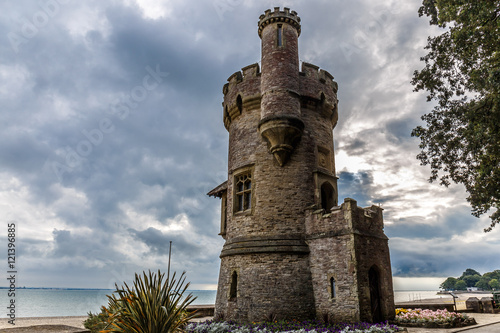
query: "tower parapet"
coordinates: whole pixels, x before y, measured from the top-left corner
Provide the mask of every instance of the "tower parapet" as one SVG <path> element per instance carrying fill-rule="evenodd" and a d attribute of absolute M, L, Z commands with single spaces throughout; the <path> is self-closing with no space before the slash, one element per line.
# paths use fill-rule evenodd
<path fill-rule="evenodd" d="M 275 7 L 273 12 L 271 9 L 266 10 L 264 14 L 259 17 L 258 30 L 259 37 L 263 38 L 262 37 L 262 30 L 269 24 L 277 22 L 283 22 L 292 25 L 296 29 L 299 36 L 301 31 L 300 18 L 295 10 L 290 12 L 290 8 L 284 7 L 284 11 L 280 11 L 280 7 Z"/>
<path fill-rule="evenodd" d="M 261 95 L 260 91 L 261 79 L 260 66 L 256 63 L 242 68 L 242 70 L 234 73 L 227 79 L 228 83 L 223 86 L 223 90 L 224 100 L 222 104 L 223 106 L 223 119 L 225 128 L 229 131 L 229 127 L 232 120 L 239 116 L 243 110 L 252 110 L 260 107 Z"/>

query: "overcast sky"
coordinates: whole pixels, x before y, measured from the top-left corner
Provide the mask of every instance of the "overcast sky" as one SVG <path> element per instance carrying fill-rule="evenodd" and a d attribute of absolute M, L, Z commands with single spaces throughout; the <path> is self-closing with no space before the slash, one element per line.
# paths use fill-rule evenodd
<path fill-rule="evenodd" d="M 410 138 L 411 129 L 421 124 L 420 116 L 433 108 L 425 99 L 425 94 L 412 92 L 411 72 L 422 67 L 419 57 L 425 54 L 426 36 L 441 32 L 416 14 L 421 1 L 326 0 L 282 1 L 217 0 L 197 1 L 175 0 L 77 0 L 3 1 L 0 13 L 0 206 L 4 236 L 11 221 L 17 223 L 18 285 L 34 287 L 83 287 L 112 288 L 114 283 L 132 279 L 134 273 L 149 269 L 167 269 L 169 240 L 173 242 L 172 269 L 186 272 L 193 289 L 216 288 L 219 267 L 219 256 L 223 243 L 219 233 L 220 201 L 205 194 L 226 179 L 228 134 L 222 123 L 222 87 L 230 75 L 245 66 L 260 61 L 260 40 L 257 33 L 258 16 L 270 7 L 286 6 L 298 12 L 302 25 L 299 47 L 301 61 L 312 63 L 332 73 L 339 85 L 339 122 L 334 132 L 340 203 L 346 197 L 355 198 L 362 207 L 378 203 L 384 208 L 385 230 L 389 240 L 394 277 L 435 277 L 458 276 L 469 266 L 482 273 L 500 268 L 500 228 L 485 235 L 482 230 L 489 225 L 488 218 L 472 218 L 463 186 L 442 187 L 426 182 L 431 171 L 417 161 L 419 139 Z M 0 245 L 6 253 L 6 238 L 2 236 Z"/>

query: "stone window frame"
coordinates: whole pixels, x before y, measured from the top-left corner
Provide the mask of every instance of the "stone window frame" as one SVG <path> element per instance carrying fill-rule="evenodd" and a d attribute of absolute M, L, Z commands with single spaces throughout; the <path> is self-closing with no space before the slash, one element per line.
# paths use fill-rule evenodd
<path fill-rule="evenodd" d="M 332 205 L 331 209 L 338 207 L 338 198 L 337 179 L 339 178 L 330 173 L 325 172 L 324 170 L 318 169 L 313 172 L 314 176 L 315 188 L 315 203 L 318 208 L 323 208 L 322 201 L 322 187 L 326 182 L 331 186 L 333 190 L 332 197 Z M 325 213 L 329 213 L 329 211 L 325 211 Z"/>
<path fill-rule="evenodd" d="M 233 182 L 232 186 L 233 194 L 232 192 L 233 208 L 233 215 L 252 215 L 253 213 L 255 198 L 255 192 L 254 190 L 255 186 L 254 171 L 254 167 L 255 166 L 251 165 L 240 168 L 233 173 Z M 249 176 L 250 180 L 250 188 L 245 190 L 245 187 L 242 191 L 238 191 L 237 187 L 238 183 L 238 178 L 244 176 Z M 243 192 L 243 205 L 245 205 L 246 198 L 245 194 L 250 193 L 250 198 L 249 205 L 246 209 L 240 210 L 239 202 L 239 198 Z"/>
<path fill-rule="evenodd" d="M 330 149 L 327 148 L 322 146 L 317 146 L 317 164 L 318 168 L 322 168 L 330 173 L 332 173 L 333 170 L 332 165 L 332 160 L 331 153 Z"/>
<path fill-rule="evenodd" d="M 320 200 L 321 208 L 325 209 L 327 212 L 331 210 L 331 208 L 335 207 L 337 204 L 335 201 L 335 189 L 333 185 L 328 181 L 325 181 L 321 183 L 320 188 Z"/>

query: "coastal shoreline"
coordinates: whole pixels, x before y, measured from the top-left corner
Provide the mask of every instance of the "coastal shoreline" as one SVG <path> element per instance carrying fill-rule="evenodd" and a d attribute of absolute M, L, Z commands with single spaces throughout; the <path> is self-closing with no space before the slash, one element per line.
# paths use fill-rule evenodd
<path fill-rule="evenodd" d="M 77 328 L 84 328 L 83 323 L 89 316 L 59 316 L 57 317 L 18 317 L 15 321 L 16 325 L 12 325 L 8 323 L 9 318 L 2 318 L 0 321 L 0 330 L 13 328 L 26 327 L 40 325 L 60 325 L 69 326 Z M 424 303 L 453 303 L 453 297 L 442 297 L 446 295 L 442 294 L 437 297 L 421 299 L 419 300 L 400 302 L 396 303 L 396 308 L 400 304 L 406 304 L 411 303 L 415 304 Z M 470 297 L 476 297 L 480 298 L 485 297 L 492 297 L 492 294 L 480 294 L 467 292 L 469 293 L 461 293 L 457 294 L 458 298 L 455 300 L 458 309 L 465 309 L 465 301 Z M 496 315 L 499 316 L 497 320 L 500 319 L 500 315 Z M 476 313 L 472 316 L 478 315 Z"/>
<path fill-rule="evenodd" d="M 477 297 L 479 300 L 483 297 L 492 297 L 492 293 L 485 293 L 481 294 L 468 292 L 464 292 L 456 294 L 457 298 L 454 299 L 451 295 L 447 294 L 438 294 L 439 297 L 428 298 L 415 300 L 396 302 L 396 308 L 400 307 L 404 307 L 404 305 L 413 304 L 411 305 L 420 304 L 436 304 L 440 303 L 451 304 L 456 304 L 456 310 L 465 310 L 466 306 L 465 301 L 471 297 Z"/>
<path fill-rule="evenodd" d="M 87 316 L 61 316 L 59 317 L 20 317 L 15 319 L 15 325 L 13 325 L 8 322 L 9 318 L 3 318 L 0 322 L 0 329 L 9 329 L 14 328 L 27 327 L 39 325 L 61 325 L 74 327 L 79 328 L 84 328 L 83 322 L 89 317 Z"/>

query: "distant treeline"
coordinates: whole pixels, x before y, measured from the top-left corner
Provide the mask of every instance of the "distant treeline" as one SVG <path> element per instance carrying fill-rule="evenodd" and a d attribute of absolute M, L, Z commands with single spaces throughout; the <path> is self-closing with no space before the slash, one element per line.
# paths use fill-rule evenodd
<path fill-rule="evenodd" d="M 440 285 L 440 288 L 446 290 L 466 290 L 469 288 L 475 287 L 481 290 L 500 290 L 500 270 L 495 270 L 491 272 L 488 272 L 482 275 L 474 269 L 468 268 L 463 273 L 459 278 L 449 277 Z"/>

